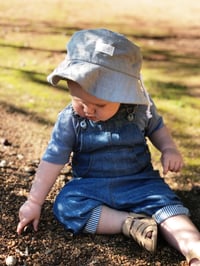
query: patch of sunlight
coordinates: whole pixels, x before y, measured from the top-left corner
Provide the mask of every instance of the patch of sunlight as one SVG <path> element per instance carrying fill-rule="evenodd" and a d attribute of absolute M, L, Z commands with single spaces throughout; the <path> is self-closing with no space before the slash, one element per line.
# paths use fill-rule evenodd
<path fill-rule="evenodd" d="M 4 79 L 0 78 L 0 96 L 1 100 L 7 103 L 18 107 L 26 110 L 30 112 L 38 113 L 40 116 L 50 120 L 50 121 L 54 121 L 59 111 L 67 105 L 71 99 L 67 90 L 67 86 L 60 89 L 59 88 L 55 88 L 48 84 L 45 77 L 38 74 L 31 76 L 24 76 L 24 74 L 19 71 L 15 70 L 10 71 L 5 74 L 6 70 L 4 70 Z"/>

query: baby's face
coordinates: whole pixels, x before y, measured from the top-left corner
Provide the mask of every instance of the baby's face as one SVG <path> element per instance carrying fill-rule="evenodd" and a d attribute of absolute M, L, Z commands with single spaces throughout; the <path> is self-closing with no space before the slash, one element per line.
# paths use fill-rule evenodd
<path fill-rule="evenodd" d="M 72 97 L 72 105 L 76 113 L 82 117 L 83 117 L 96 122 L 99 121 L 105 121 L 112 117 L 118 110 L 120 105 L 120 103 L 116 103 L 103 100 L 96 97 L 84 91 L 78 83 L 68 80 L 68 85 L 70 93 Z"/>

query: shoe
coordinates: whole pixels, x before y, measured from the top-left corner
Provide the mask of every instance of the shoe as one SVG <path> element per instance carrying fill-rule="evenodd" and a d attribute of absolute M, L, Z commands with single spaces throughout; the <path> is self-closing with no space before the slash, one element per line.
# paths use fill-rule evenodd
<path fill-rule="evenodd" d="M 157 224 L 154 219 L 145 215 L 141 214 L 130 213 L 129 215 L 124 222 L 122 226 L 122 231 L 124 235 L 133 238 L 139 245 L 143 247 L 147 250 L 153 253 L 155 253 L 157 246 L 157 236 L 158 232 L 157 228 Z M 150 233 L 152 237 L 148 237 L 148 233 Z"/>

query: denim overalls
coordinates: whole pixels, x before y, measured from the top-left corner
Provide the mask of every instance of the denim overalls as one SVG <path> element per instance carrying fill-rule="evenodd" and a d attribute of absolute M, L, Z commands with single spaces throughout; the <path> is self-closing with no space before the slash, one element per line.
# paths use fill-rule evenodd
<path fill-rule="evenodd" d="M 77 233 L 83 230 L 94 209 L 100 206 L 105 205 L 118 210 L 130 211 L 138 213 L 144 213 L 151 216 L 154 215 L 157 222 L 161 222 L 168 217 L 179 213 L 184 214 L 188 213 L 188 209 L 184 208 L 176 195 L 171 190 L 160 176 L 158 171 L 153 170 L 150 153 L 146 141 L 145 136 L 148 132 L 146 119 L 144 109 L 142 106 L 121 105 L 119 111 L 110 119 L 103 122 L 94 122 L 80 117 L 72 112 L 72 123 L 76 137 L 73 141 L 72 150 L 73 148 L 72 164 L 73 178 L 63 188 L 56 198 L 54 205 L 54 214 L 67 230 Z M 174 211 L 170 210 L 165 213 L 166 206 L 177 206 Z M 163 126 L 162 121 L 158 116 L 157 128 Z"/>

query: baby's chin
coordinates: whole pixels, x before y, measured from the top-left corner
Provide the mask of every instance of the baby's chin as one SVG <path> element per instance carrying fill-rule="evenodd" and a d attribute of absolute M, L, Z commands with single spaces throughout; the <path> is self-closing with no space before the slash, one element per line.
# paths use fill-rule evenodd
<path fill-rule="evenodd" d="M 97 122 L 101 121 L 101 120 L 95 117 L 91 116 L 86 116 L 87 119 L 92 121 L 93 122 Z"/>

